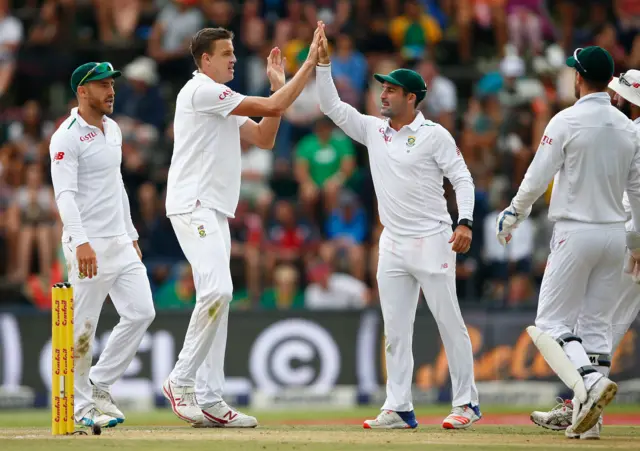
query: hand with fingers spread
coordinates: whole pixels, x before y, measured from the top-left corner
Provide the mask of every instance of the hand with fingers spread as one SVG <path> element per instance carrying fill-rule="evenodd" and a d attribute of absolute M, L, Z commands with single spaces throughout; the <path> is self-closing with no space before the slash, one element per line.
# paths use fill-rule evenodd
<path fill-rule="evenodd" d="M 452 250 L 457 253 L 465 253 L 469 251 L 472 239 L 472 230 L 468 227 L 464 225 L 458 225 L 450 238 L 449 243 L 453 243 Z"/>
<path fill-rule="evenodd" d="M 286 58 L 283 58 L 282 53 L 278 47 L 274 47 L 271 51 L 267 59 L 267 76 L 271 85 L 271 91 L 276 91 L 284 86 L 286 80 L 285 73 L 285 68 Z"/>
<path fill-rule="evenodd" d="M 96 255 L 94 251 L 89 243 L 85 243 L 80 245 L 76 248 L 76 255 L 78 262 L 78 269 L 81 276 L 79 277 L 85 276 L 90 279 L 97 275 L 97 260 Z"/>

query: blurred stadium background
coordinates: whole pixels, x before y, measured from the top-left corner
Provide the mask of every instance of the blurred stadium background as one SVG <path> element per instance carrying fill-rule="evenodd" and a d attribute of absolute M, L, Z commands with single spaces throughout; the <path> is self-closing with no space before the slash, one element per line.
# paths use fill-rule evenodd
<path fill-rule="evenodd" d="M 75 102 L 68 81 L 74 67 L 88 61 L 110 61 L 125 74 L 116 84 L 115 118 L 123 129 L 123 173 L 158 313 L 125 377 L 112 390 L 125 409 L 149 410 L 164 404 L 159 387 L 175 362 L 195 299 L 191 273 L 164 212 L 166 177 L 172 149 L 172 121 L 175 95 L 195 68 L 188 51 L 188 39 L 203 26 L 222 26 L 234 31 L 238 62 L 231 88 L 248 95 L 269 95 L 264 62 L 273 45 L 283 49 L 290 75 L 305 57 L 316 19 L 324 19 L 331 42 L 334 77 L 342 98 L 370 115 L 377 115 L 380 89 L 371 74 L 399 67 L 415 68 L 425 79 L 430 90 L 420 108 L 427 117 L 444 125 L 454 135 L 473 174 L 477 190 L 472 251 L 459 256 L 457 270 L 460 303 L 473 340 L 482 404 L 550 405 L 556 396 L 567 394 L 531 344 L 523 328 L 534 320 L 538 289 L 545 266 L 551 229 L 546 217 L 548 196 L 536 204 L 533 216 L 520 227 L 506 250 L 493 237 L 493 221 L 518 187 L 550 117 L 573 102 L 573 72 L 563 62 L 575 47 L 597 44 L 612 52 L 619 72 L 640 66 L 640 0 L 34 0 L 0 0 L 0 408 L 47 407 L 50 384 L 50 285 L 67 278 L 60 242 L 61 225 L 50 186 L 48 141 Z M 272 408 L 336 409 L 370 405 L 377 410 L 384 397 L 383 340 L 375 277 L 379 223 L 366 151 L 322 118 L 313 78 L 283 119 L 274 151 L 244 145 L 241 201 L 231 226 L 234 293 L 226 357 L 228 402 L 253 409 Z M 423 301 L 415 325 L 415 398 L 419 406 L 450 402 L 448 367 L 436 327 Z M 640 408 L 640 322 L 635 323 L 615 357 L 612 378 L 621 383 L 618 401 Z M 108 298 L 93 350 L 97 357 L 117 319 Z M 455 198 L 447 183 L 450 212 L 456 220 Z"/>

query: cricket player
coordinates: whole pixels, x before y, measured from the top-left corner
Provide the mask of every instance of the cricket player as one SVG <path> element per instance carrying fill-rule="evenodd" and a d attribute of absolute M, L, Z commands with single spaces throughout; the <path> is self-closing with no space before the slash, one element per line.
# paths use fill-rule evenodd
<path fill-rule="evenodd" d="M 63 224 L 62 242 L 70 281 L 74 288 L 75 421 L 86 426 L 112 427 L 124 421 L 125 417 L 114 402 L 110 394 L 110 387 L 122 376 L 136 353 L 145 332 L 155 316 L 150 286 L 137 242 L 138 235 L 132 223 L 128 198 L 121 175 L 122 149 L 122 135 L 118 124 L 106 115 L 113 113 L 114 97 L 114 79 L 121 75 L 107 62 L 93 62 L 80 65 L 71 75 L 71 87 L 78 100 L 78 107 L 72 109 L 70 115 L 53 134 L 50 144 L 51 172 L 56 201 Z M 92 346 L 100 313 L 108 294 L 121 319 L 113 330 L 96 365 L 92 367 Z"/>
<path fill-rule="evenodd" d="M 468 252 L 471 243 L 474 202 L 474 185 L 461 153 L 449 132 L 439 124 L 426 120 L 416 108 L 426 95 L 427 88 L 421 76 L 413 71 L 401 68 L 386 75 L 375 74 L 375 78 L 383 84 L 381 113 L 386 119 L 360 114 L 355 108 L 341 101 L 332 79 L 327 42 L 323 32 L 320 48 L 320 62 L 316 70 L 321 110 L 352 138 L 367 147 L 383 231 L 380 238 L 377 277 L 384 323 L 387 378 L 387 399 L 378 418 L 364 421 L 364 428 L 417 428 L 411 396 L 413 369 L 412 345 L 414 320 L 421 286 L 438 326 L 448 359 L 453 391 L 453 409 L 443 422 L 443 427 L 449 429 L 466 428 L 481 418 L 477 389 L 475 385 L 471 342 L 458 305 L 455 282 L 456 252 Z M 444 197 L 443 175 L 449 178 L 455 190 L 460 219 L 454 233 Z"/>
<path fill-rule="evenodd" d="M 588 399 L 582 404 L 576 401 L 573 425 L 566 431 L 567 436 L 585 433 L 597 425 L 601 412 L 616 394 L 617 385 L 608 378 L 612 348 L 611 328 L 614 312 L 610 295 L 618 292 L 626 244 L 625 225 L 627 218 L 622 200 L 626 188 L 636 231 L 640 225 L 640 148 L 637 131 L 633 123 L 612 105 L 606 89 L 612 79 L 614 64 L 611 55 L 604 49 L 594 46 L 576 50 L 566 63 L 576 70 L 575 81 L 576 104 L 558 113 L 548 124 L 536 154 L 511 205 L 499 215 L 496 226 L 498 239 L 504 246 L 510 239 L 511 233 L 530 213 L 532 204 L 540 197 L 555 176 L 548 218 L 555 223 L 549 259 L 542 283 L 536 320 L 536 327 L 557 341 L 584 380 Z"/>
<path fill-rule="evenodd" d="M 232 298 L 232 283 L 230 271 L 230 236 L 228 219 L 233 217 L 238 203 L 241 178 L 241 139 L 262 148 L 273 148 L 281 116 L 302 91 L 317 62 L 318 29 L 310 46 L 308 58 L 293 78 L 286 84 L 281 52 L 277 47 L 272 50 L 267 61 L 267 74 L 274 94 L 267 98 L 242 96 L 223 85 L 233 79 L 235 61 L 232 32 L 221 28 L 204 28 L 193 37 L 190 49 L 198 69 L 178 94 L 174 122 L 175 143 L 168 177 L 166 210 L 182 249 L 193 270 L 196 290 L 196 302 L 177 363 L 163 386 L 163 391 L 175 414 L 181 419 L 198 427 L 254 427 L 258 424 L 255 418 L 236 411 L 227 405 L 222 398 L 229 304 Z M 258 124 L 248 117 L 265 117 Z"/>
<path fill-rule="evenodd" d="M 617 306 L 614 310 L 612 323 L 613 343 L 611 355 L 614 355 L 619 345 L 630 326 L 637 316 L 640 309 L 640 278 L 638 272 L 639 268 L 632 255 L 625 255 L 625 270 L 621 273 L 620 290 Z M 608 86 L 614 93 L 614 102 L 633 122 L 636 128 L 640 131 L 640 70 L 630 70 L 618 77 L 614 77 Z M 573 400 L 559 400 L 562 402 L 549 412 L 534 411 L 531 415 L 532 422 L 548 429 L 557 430 L 564 430 L 571 426 L 573 410 Z M 579 439 L 599 439 L 602 426 L 602 415 L 597 424 L 585 433 L 578 435 Z M 628 232 L 634 231 L 634 223 L 628 197 L 625 191 L 623 200 L 624 209 L 628 219 L 625 226 Z M 590 356 L 592 363 L 601 360 L 601 356 Z M 582 324 L 578 323 L 577 328 L 579 337 Z M 608 368 L 605 364 L 604 369 Z"/>

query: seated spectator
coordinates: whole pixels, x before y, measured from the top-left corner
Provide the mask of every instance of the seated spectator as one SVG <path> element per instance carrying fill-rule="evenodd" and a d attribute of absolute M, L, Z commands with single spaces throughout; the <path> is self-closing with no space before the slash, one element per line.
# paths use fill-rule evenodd
<path fill-rule="evenodd" d="M 508 0 L 507 7 L 507 22 L 510 42 L 517 48 L 519 55 L 523 55 L 527 52 L 532 56 L 541 54 L 543 50 L 543 30 L 544 24 L 543 11 L 544 5 L 542 0 Z"/>
<path fill-rule="evenodd" d="M 198 0 L 172 0 L 172 3 L 167 4 L 161 11 L 153 26 L 148 42 L 148 55 L 158 63 L 161 78 L 175 81 L 181 83 L 188 79 L 195 68 L 189 50 L 190 41 L 193 35 L 203 27 L 204 19 L 198 7 Z"/>
<path fill-rule="evenodd" d="M 159 310 L 166 309 L 193 309 L 196 302 L 196 297 L 194 281 L 192 271 L 190 265 L 185 262 L 179 264 L 176 269 L 177 277 L 172 278 L 163 284 L 153 295 L 155 307 Z"/>
<path fill-rule="evenodd" d="M 61 236 L 54 236 L 58 216 L 52 188 L 43 185 L 42 176 L 42 167 L 37 164 L 30 164 L 25 169 L 25 185 L 17 189 L 7 216 L 10 235 L 17 237 L 17 264 L 10 279 L 24 284 L 33 269 L 33 263 L 32 256 L 37 248 L 37 265 L 41 282 L 45 285 L 49 284 L 54 251 L 60 241 Z"/>
<path fill-rule="evenodd" d="M 318 232 L 313 225 L 297 217 L 293 203 L 288 200 L 278 200 L 274 207 L 274 219 L 267 229 L 265 247 L 264 261 L 266 281 L 270 281 L 277 263 L 282 262 L 295 265 L 300 268 L 304 268 L 305 259 L 310 259 L 317 250 L 319 236 Z"/>
<path fill-rule="evenodd" d="M 420 59 L 427 51 L 430 56 L 434 55 L 435 46 L 442 38 L 442 31 L 438 23 L 435 19 L 424 12 L 421 5 L 418 0 L 406 0 L 404 3 L 404 14 L 393 19 L 390 24 L 390 36 L 394 43 L 396 48 L 400 50 L 404 59 L 410 61 Z"/>
<path fill-rule="evenodd" d="M 303 293 L 300 289 L 299 284 L 299 274 L 295 267 L 288 264 L 282 264 L 275 269 L 273 277 L 273 287 L 264 290 L 260 302 L 260 308 L 267 310 L 300 310 L 305 308 L 305 302 Z"/>
<path fill-rule="evenodd" d="M 38 102 L 34 100 L 30 100 L 25 103 L 22 108 L 20 120 L 11 122 L 8 127 L 7 134 L 8 140 L 14 143 L 19 150 L 21 155 L 25 162 L 38 162 L 43 163 L 40 159 L 42 141 L 52 133 L 52 125 L 50 121 L 45 121 L 42 116 L 41 108 Z M 48 152 L 46 152 L 47 158 L 48 161 Z"/>
<path fill-rule="evenodd" d="M 361 309 L 367 306 L 370 301 L 370 295 L 369 290 L 363 282 L 348 274 L 338 273 L 333 272 L 330 265 L 321 261 L 316 261 L 309 266 L 308 277 L 310 283 L 307 287 L 304 294 L 304 303 L 306 308 L 310 310 L 338 310 Z"/>
<path fill-rule="evenodd" d="M 492 29 L 495 35 L 495 40 L 498 56 L 504 56 L 504 48 L 507 43 L 506 10 L 506 0 L 460 0 L 456 3 L 457 13 L 457 24 L 459 28 L 458 49 L 460 60 L 464 63 L 468 63 L 471 61 L 474 38 L 473 34 L 474 30 L 474 24 L 477 24 L 481 29 L 488 30 Z"/>
<path fill-rule="evenodd" d="M 301 187 L 301 198 L 310 215 L 315 217 L 316 209 L 321 198 L 327 211 L 333 209 L 337 204 L 337 197 L 340 190 L 352 175 L 355 168 L 355 150 L 352 141 L 341 132 L 337 131 L 333 123 L 328 118 L 322 118 L 316 122 L 314 133 L 303 138 L 299 143 L 296 150 L 295 171 L 296 178 Z"/>
<path fill-rule="evenodd" d="M 234 292 L 236 287 L 247 286 L 247 295 L 254 303 L 259 300 L 260 296 L 261 282 L 261 245 L 263 232 L 262 225 L 262 220 L 258 214 L 252 212 L 250 205 L 246 200 L 240 200 L 236 209 L 235 216 L 229 220 L 229 225 L 231 241 L 231 259 L 232 277 L 238 272 L 242 273 L 244 283 L 239 284 L 234 281 Z"/>
<path fill-rule="evenodd" d="M 516 305 L 526 300 L 530 294 L 530 274 L 532 270 L 532 259 L 534 251 L 534 245 L 535 231 L 532 220 L 525 220 L 514 232 L 508 246 L 502 247 L 495 238 L 495 225 L 497 217 L 509 204 L 509 199 L 504 195 L 497 209 L 487 215 L 484 221 L 484 242 L 485 246 L 484 257 L 489 271 L 488 280 L 491 284 L 492 298 L 496 300 L 506 300 L 508 305 Z"/>
<path fill-rule="evenodd" d="M 269 150 L 259 148 L 242 141 L 241 144 L 241 165 L 242 169 L 241 176 L 240 199 L 248 201 L 253 208 L 256 209 L 262 218 L 266 218 L 269 208 L 273 200 L 273 194 L 269 186 L 268 182 L 272 174 L 273 166 L 273 153 Z"/>
<path fill-rule="evenodd" d="M 139 57 L 123 68 L 123 80 L 118 82 L 117 93 L 118 97 L 114 105 L 114 115 L 124 134 L 135 136 L 139 128 L 151 126 L 155 128 L 155 133 L 160 135 L 164 131 L 166 119 L 166 103 L 161 94 L 158 84 L 159 79 L 155 61 L 147 57 Z"/>
<path fill-rule="evenodd" d="M 368 68 L 366 58 L 358 51 L 354 49 L 353 40 L 349 35 L 342 33 L 337 36 L 336 45 L 336 50 L 332 57 L 332 72 L 336 87 L 342 100 L 356 107 L 358 106 L 362 99 L 367 78 Z"/>
<path fill-rule="evenodd" d="M 368 224 L 365 209 L 360 205 L 356 196 L 349 191 L 343 191 L 340 196 L 339 206 L 330 213 L 325 226 L 325 235 L 327 239 L 321 246 L 320 253 L 325 261 L 330 263 L 333 267 L 349 268 L 352 275 L 360 280 L 364 280 L 366 267 L 366 254 L 364 243 L 368 229 Z M 343 261 L 342 265 L 336 265 L 336 261 Z"/>
<path fill-rule="evenodd" d="M 95 4 L 100 40 L 106 44 L 126 44 L 130 42 L 134 35 L 140 16 L 144 0 L 95 0 Z"/>
<path fill-rule="evenodd" d="M 418 107 L 425 117 L 438 123 L 447 129 L 451 134 L 455 136 L 455 114 L 457 107 L 457 97 L 456 88 L 453 82 L 439 73 L 436 63 L 430 58 L 426 58 L 419 63 L 416 69 L 422 76 L 427 86 L 428 94 Z"/>
<path fill-rule="evenodd" d="M 16 67 L 16 62 L 15 60 L 18 49 L 23 40 L 23 25 L 19 19 L 10 15 L 8 0 L 0 0 L 0 100 L 5 95 L 13 78 Z"/>

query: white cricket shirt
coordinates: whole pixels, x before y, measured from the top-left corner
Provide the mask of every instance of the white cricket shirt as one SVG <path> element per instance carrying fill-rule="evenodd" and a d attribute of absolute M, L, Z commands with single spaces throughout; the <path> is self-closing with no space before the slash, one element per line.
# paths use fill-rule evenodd
<path fill-rule="evenodd" d="M 443 177 L 448 177 L 455 190 L 460 219 L 472 219 L 474 204 L 474 187 L 471 175 L 451 134 L 442 126 L 425 119 L 421 113 L 417 114 L 413 122 L 396 131 L 390 127 L 388 120 L 360 114 L 356 109 L 340 100 L 331 76 L 331 68 L 318 66 L 317 79 L 321 110 L 349 136 L 367 147 L 380 216 L 381 224 L 395 235 L 414 237 L 429 236 L 451 227 L 452 222 L 444 196 Z"/>
<path fill-rule="evenodd" d="M 168 177 L 166 204 L 166 212 L 167 216 L 192 212 L 198 202 L 205 208 L 215 209 L 228 217 L 233 217 L 239 200 L 241 177 L 241 164 L 240 127 L 248 118 L 229 114 L 246 97 L 214 81 L 201 72 L 194 72 L 193 78 L 186 83 L 177 96 L 174 124 L 174 147 Z"/>
<path fill-rule="evenodd" d="M 636 128 L 626 116 L 612 105 L 608 93 L 595 93 L 583 97 L 572 106 L 555 115 L 547 126 L 537 152 L 513 201 L 513 205 L 518 212 L 525 211 L 543 194 L 551 180 L 555 177 L 548 215 L 551 221 L 570 220 L 587 223 L 624 223 L 627 218 L 622 202 L 624 190 L 628 190 L 634 211 L 640 212 L 640 175 L 638 167 L 640 163 L 640 142 Z"/>
<path fill-rule="evenodd" d="M 625 190 L 623 197 L 623 205 L 625 210 L 627 222 L 626 225 L 626 231 L 633 231 L 634 229 L 632 218 L 631 205 L 630 205 L 628 196 Z M 633 121 L 634 125 L 640 134 L 640 118 Z"/>
<path fill-rule="evenodd" d="M 88 242 L 91 238 L 120 236 L 126 234 L 133 240 L 137 240 L 138 236 L 131 220 L 128 197 L 124 187 L 120 168 L 122 159 L 122 134 L 116 122 L 105 116 L 103 120 L 104 133 L 98 128 L 88 124 L 78 113 L 77 108 L 73 108 L 69 116 L 53 134 L 50 142 L 51 172 L 54 192 L 64 228 L 63 241 L 72 241 L 76 246 Z"/>

